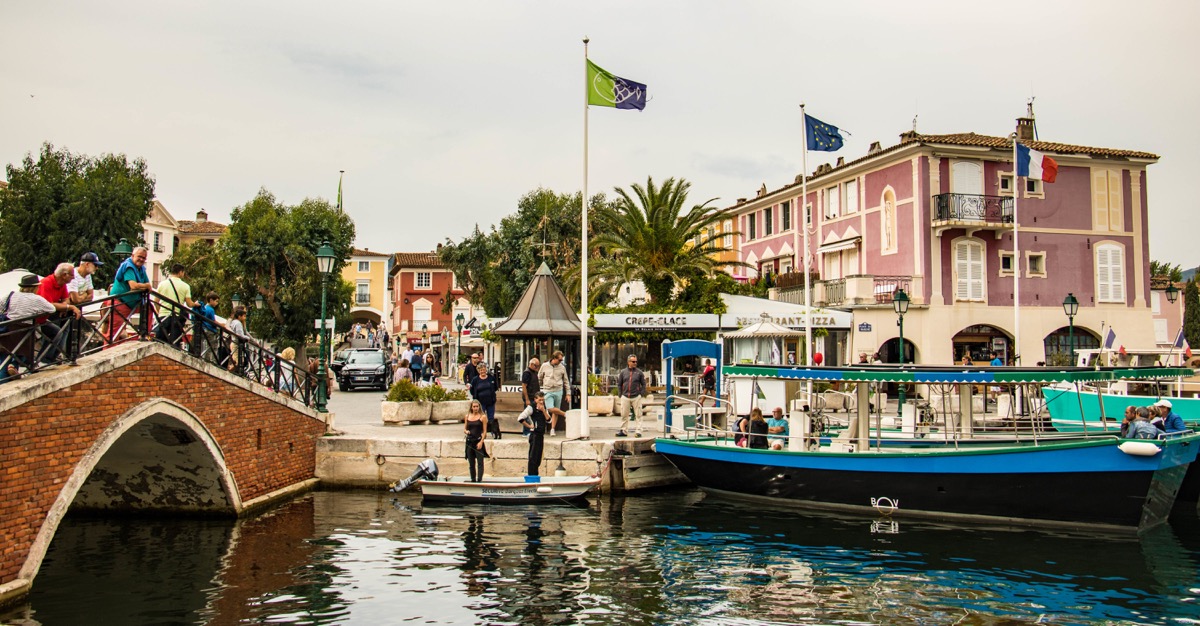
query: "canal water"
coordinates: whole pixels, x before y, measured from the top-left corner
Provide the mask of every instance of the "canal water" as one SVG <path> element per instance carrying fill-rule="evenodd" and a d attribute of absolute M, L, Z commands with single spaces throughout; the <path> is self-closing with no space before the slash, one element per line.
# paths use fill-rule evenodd
<path fill-rule="evenodd" d="M 68 518 L 58 531 L 27 604 L 0 614 L 0 622 L 18 624 L 371 624 L 855 624 L 1050 623 L 1059 624 L 1196 623 L 1200 618 L 1200 524 L 1193 513 L 1138 538 L 1075 533 L 957 527 L 910 521 L 808 514 L 789 508 L 727 500 L 688 489 L 632 497 L 595 499 L 582 506 L 523 507 L 422 505 L 418 496 L 359 491 L 325 491 L 309 494 L 252 519 L 238 521 Z"/>

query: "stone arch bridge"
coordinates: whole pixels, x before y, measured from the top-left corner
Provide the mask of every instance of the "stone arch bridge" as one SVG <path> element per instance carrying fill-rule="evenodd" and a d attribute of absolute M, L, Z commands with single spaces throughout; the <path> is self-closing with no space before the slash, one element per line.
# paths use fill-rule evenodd
<path fill-rule="evenodd" d="M 236 516 L 315 485 L 315 444 L 327 425 L 315 409 L 173 348 L 154 342 L 131 342 L 79 359 L 77 366 L 55 368 L 0 386 L 0 605 L 26 595 L 59 524 L 69 509 L 182 512 L 201 515 Z"/>

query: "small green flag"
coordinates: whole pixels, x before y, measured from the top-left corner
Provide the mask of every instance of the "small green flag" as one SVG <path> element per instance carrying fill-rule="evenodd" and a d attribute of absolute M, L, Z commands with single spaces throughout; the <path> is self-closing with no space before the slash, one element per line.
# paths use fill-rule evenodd
<path fill-rule="evenodd" d="M 344 176 L 344 171 L 339 176 L 339 182 L 337 196 L 337 208 L 339 211 L 343 210 L 342 197 L 342 180 Z"/>
<path fill-rule="evenodd" d="M 616 76 L 610 73 L 588 60 L 587 65 L 587 96 L 589 105 L 610 107 L 614 108 L 643 110 L 646 103 L 646 85 Z"/>

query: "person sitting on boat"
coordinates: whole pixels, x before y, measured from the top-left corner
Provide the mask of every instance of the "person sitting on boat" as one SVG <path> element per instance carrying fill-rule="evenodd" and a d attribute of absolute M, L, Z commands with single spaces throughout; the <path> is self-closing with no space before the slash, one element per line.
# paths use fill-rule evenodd
<path fill-rule="evenodd" d="M 1126 407 L 1124 417 L 1121 424 L 1120 431 L 1120 436 L 1123 438 L 1128 438 L 1131 425 L 1137 418 L 1137 407 L 1132 405 Z"/>
<path fill-rule="evenodd" d="M 768 434 L 768 425 L 763 416 L 761 409 L 756 407 L 751 410 L 749 424 L 749 434 L 747 440 L 747 447 L 753 449 L 768 449 L 768 443 L 766 435 Z"/>
<path fill-rule="evenodd" d="M 528 442 L 529 440 L 527 475 L 534 476 L 539 475 L 539 468 L 542 461 L 544 441 L 544 437 L 549 427 L 551 416 L 564 416 L 567 414 L 557 407 L 547 407 L 545 403 L 546 393 L 538 392 L 535 396 L 535 404 L 531 407 L 526 407 L 518 417 L 518 422 L 525 426 L 529 429 Z"/>
<path fill-rule="evenodd" d="M 473 400 L 464 421 L 464 431 L 466 438 L 465 458 L 468 462 L 471 482 L 481 482 L 484 474 L 484 459 L 488 457 L 484 444 L 484 434 L 487 430 L 488 418 L 479 400 Z"/>
<path fill-rule="evenodd" d="M 1137 408 L 1137 417 L 1130 425 L 1127 437 L 1134 439 L 1157 439 L 1161 431 L 1150 422 L 1150 411 L 1144 407 Z"/>
<path fill-rule="evenodd" d="M 789 435 L 789 424 L 784 415 L 781 407 L 776 407 L 773 411 L 772 417 L 767 422 L 770 444 L 770 448 L 776 450 L 781 450 L 785 447 L 786 439 Z"/>
<path fill-rule="evenodd" d="M 733 427 L 735 433 L 734 440 L 735 445 L 745 448 L 749 431 L 750 416 L 740 416 Z"/>
<path fill-rule="evenodd" d="M 1167 433 L 1173 433 L 1185 431 L 1186 427 L 1181 416 L 1172 411 L 1172 403 L 1168 400 L 1164 399 L 1160 399 L 1153 405 L 1158 415 L 1162 420 L 1162 425 L 1160 428 Z"/>

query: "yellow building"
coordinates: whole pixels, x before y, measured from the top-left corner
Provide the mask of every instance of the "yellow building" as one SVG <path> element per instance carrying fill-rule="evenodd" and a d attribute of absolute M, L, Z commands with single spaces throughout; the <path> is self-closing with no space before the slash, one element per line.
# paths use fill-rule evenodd
<path fill-rule="evenodd" d="M 389 316 L 387 288 L 391 255 L 354 248 L 351 255 L 342 271 L 342 278 L 355 286 L 355 293 L 350 311 L 354 322 L 370 322 L 376 327 Z"/>

